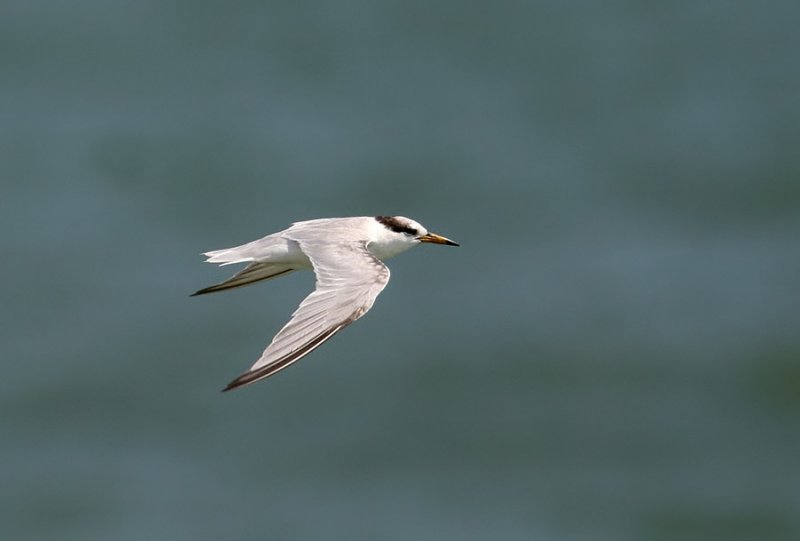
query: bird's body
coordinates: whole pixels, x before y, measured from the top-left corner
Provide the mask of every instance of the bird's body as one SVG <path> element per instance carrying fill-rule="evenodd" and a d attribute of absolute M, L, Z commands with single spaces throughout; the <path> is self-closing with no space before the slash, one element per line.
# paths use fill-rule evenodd
<path fill-rule="evenodd" d="M 224 282 L 198 291 L 194 296 L 242 286 L 304 269 L 313 269 L 316 275 L 316 288 L 300 305 L 290 320 L 278 333 L 251 369 L 230 383 L 225 390 L 229 390 L 267 377 L 305 356 L 337 332 L 359 318 L 368 311 L 389 280 L 389 269 L 381 262 L 423 242 L 458 245 L 446 238 L 430 233 L 417 222 L 403 217 L 373 217 L 327 218 L 294 223 L 288 229 L 240 246 L 205 253 L 210 263 L 228 264 L 247 263 L 246 267 Z"/>

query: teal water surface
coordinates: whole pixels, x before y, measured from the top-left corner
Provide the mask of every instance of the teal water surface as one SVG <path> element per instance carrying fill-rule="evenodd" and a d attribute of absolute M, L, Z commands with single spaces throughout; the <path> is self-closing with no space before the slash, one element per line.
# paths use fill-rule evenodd
<path fill-rule="evenodd" d="M 794 2 L 753 3 L 429 2 L 9 2 L 0 11 L 0 166 L 3 242 L 0 517 L 2 539 L 278 539 L 763 540 L 800 538 L 800 189 L 797 8 Z M 202 263 L 200 252 L 246 242 L 309 217 L 404 214 L 461 243 L 462 248 L 420 247 L 391 261 L 392 281 L 367 316 L 285 373 L 226 395 L 218 390 L 251 364 L 314 283 L 310 272 L 219 295 L 189 299 L 188 294 L 231 273 Z"/>

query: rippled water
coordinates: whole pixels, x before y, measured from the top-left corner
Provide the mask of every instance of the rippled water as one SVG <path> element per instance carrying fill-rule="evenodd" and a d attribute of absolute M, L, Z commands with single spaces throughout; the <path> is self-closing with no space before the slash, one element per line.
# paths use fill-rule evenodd
<path fill-rule="evenodd" d="M 553 540 L 796 539 L 800 537 L 800 309 L 800 190 L 797 7 L 788 1 L 759 6 L 725 2 L 665 4 L 566 2 L 416 3 L 29 2 L 11 1 L 0 16 L 0 165 L 3 243 L 2 333 L 0 530 L 4 539 L 534 539 Z M 458 250 L 423 246 L 390 262 L 394 277 L 370 314 L 291 369 L 255 386 L 222 396 L 218 389 L 250 365 L 314 282 L 309 273 L 226 294 L 190 299 L 188 294 L 229 274 L 202 263 L 199 252 L 245 242 L 309 217 L 402 213 L 463 244 Z"/>

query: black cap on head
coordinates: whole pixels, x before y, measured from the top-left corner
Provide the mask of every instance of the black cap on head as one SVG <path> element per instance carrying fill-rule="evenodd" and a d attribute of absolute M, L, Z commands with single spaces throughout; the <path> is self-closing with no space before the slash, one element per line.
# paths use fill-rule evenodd
<path fill-rule="evenodd" d="M 419 235 L 420 231 L 410 225 L 397 217 L 391 216 L 378 216 L 374 218 L 384 226 L 392 231 L 399 233 L 403 233 L 415 236 Z"/>

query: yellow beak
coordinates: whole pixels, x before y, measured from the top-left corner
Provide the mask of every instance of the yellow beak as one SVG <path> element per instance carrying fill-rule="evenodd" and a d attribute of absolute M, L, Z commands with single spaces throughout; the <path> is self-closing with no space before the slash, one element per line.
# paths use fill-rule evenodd
<path fill-rule="evenodd" d="M 456 246 L 460 246 L 459 244 L 444 237 L 433 233 L 429 233 L 424 235 L 420 235 L 417 239 L 421 242 L 426 243 L 431 243 L 447 245 Z"/>

